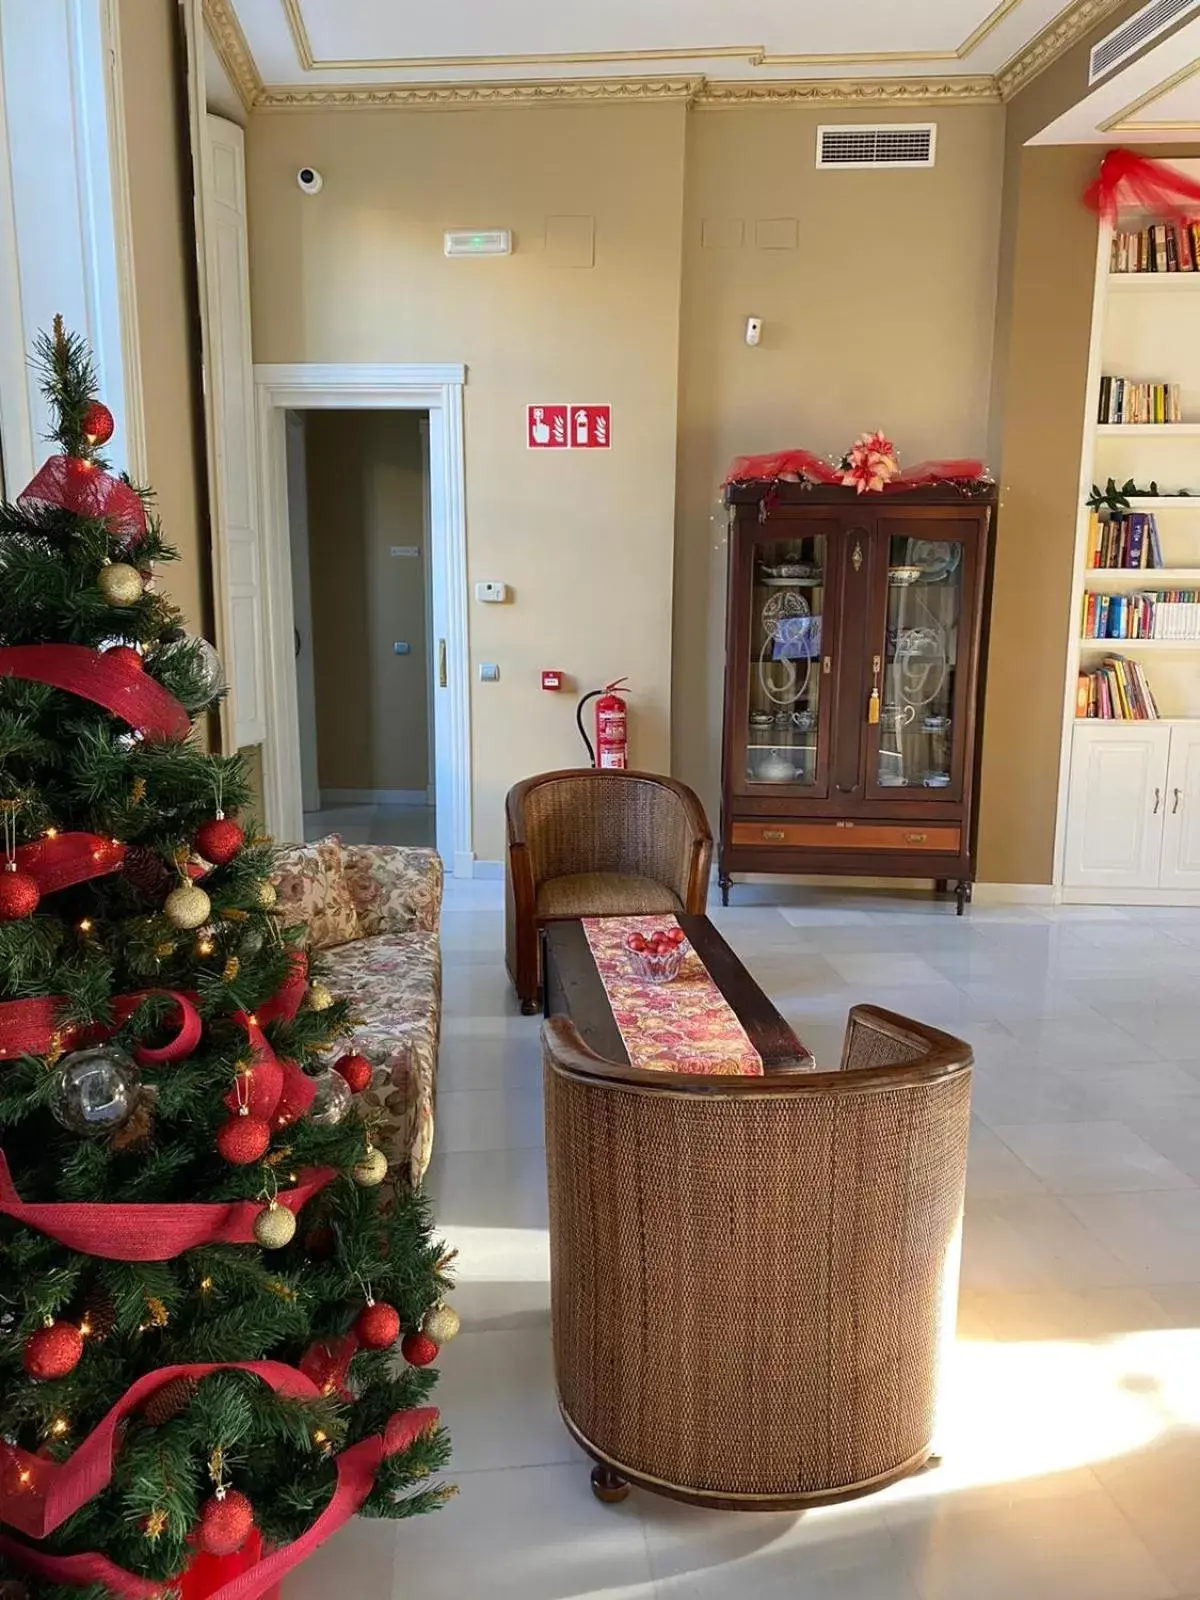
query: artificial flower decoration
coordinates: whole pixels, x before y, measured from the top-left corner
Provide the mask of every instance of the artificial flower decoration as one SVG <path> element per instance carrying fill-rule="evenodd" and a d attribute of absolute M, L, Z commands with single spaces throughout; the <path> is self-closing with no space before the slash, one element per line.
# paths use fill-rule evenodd
<path fill-rule="evenodd" d="M 860 436 L 842 461 L 842 486 L 856 488 L 858 493 L 882 491 L 885 485 L 898 475 L 900 468 L 894 444 L 880 432 Z"/>

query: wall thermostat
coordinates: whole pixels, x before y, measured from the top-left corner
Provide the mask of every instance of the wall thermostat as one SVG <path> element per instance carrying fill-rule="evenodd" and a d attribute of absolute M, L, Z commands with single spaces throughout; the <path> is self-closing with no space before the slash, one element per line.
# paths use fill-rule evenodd
<path fill-rule="evenodd" d="M 477 601 L 487 603 L 503 603 L 508 600 L 509 592 L 508 587 L 505 583 L 497 581 L 484 581 L 475 583 L 475 596 Z"/>

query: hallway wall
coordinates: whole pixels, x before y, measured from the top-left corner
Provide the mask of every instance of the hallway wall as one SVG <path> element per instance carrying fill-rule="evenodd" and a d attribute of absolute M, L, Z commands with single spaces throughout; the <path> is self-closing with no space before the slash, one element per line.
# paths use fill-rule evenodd
<path fill-rule="evenodd" d="M 305 415 L 305 431 L 319 784 L 322 789 L 424 792 L 430 784 L 426 614 L 426 567 L 422 412 L 311 411 Z M 410 643 L 411 654 L 397 657 L 392 648 L 396 640 Z M 417 557 L 391 555 L 392 547 L 416 547 Z"/>

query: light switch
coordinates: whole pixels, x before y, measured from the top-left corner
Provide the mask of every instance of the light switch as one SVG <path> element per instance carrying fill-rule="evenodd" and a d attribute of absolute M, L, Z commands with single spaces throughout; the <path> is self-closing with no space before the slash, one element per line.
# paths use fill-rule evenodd
<path fill-rule="evenodd" d="M 497 581 L 483 581 L 475 584 L 475 596 L 477 601 L 485 603 L 502 603 L 507 601 L 509 592 L 507 584 Z"/>
<path fill-rule="evenodd" d="M 479 674 L 481 682 L 497 682 L 500 678 L 500 671 L 498 663 L 480 663 Z"/>
<path fill-rule="evenodd" d="M 396 641 L 393 645 L 393 651 L 396 656 L 407 656 L 411 654 L 412 647 L 409 642 Z"/>

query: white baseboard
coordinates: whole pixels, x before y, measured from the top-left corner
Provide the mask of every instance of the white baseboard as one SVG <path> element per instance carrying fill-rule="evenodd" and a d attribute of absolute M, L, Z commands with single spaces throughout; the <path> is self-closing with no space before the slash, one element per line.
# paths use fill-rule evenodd
<path fill-rule="evenodd" d="M 351 804 L 369 804 L 423 807 L 432 803 L 429 790 L 421 790 L 333 788 L 323 788 L 320 792 L 322 809 Z"/>
<path fill-rule="evenodd" d="M 473 863 L 473 871 L 471 875 L 476 879 L 497 881 L 504 878 L 504 862 L 496 860 L 475 859 Z"/>
<path fill-rule="evenodd" d="M 1062 904 L 1164 907 L 1190 908 L 1200 906 L 1200 891 L 1149 889 L 1107 889 L 1062 888 L 1060 898 Z"/>
<path fill-rule="evenodd" d="M 993 906 L 1016 905 L 1051 906 L 1060 904 L 1060 893 L 1052 884 L 1029 884 L 976 882 L 973 888 L 973 903 Z"/>

